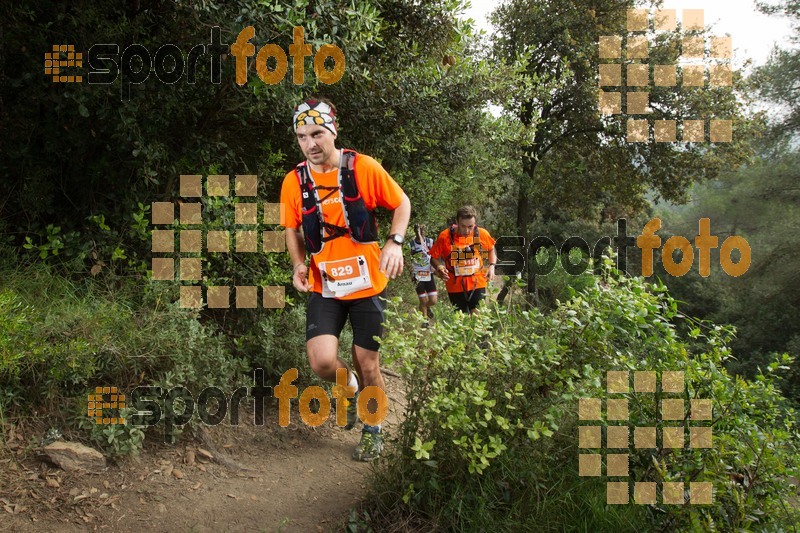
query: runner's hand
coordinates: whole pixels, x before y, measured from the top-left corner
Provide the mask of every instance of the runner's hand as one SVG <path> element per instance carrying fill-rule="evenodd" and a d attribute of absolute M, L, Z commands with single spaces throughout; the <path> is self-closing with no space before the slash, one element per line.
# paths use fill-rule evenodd
<path fill-rule="evenodd" d="M 437 274 L 442 280 L 446 281 L 450 278 L 449 273 L 447 269 L 445 268 L 441 268 L 441 265 L 437 268 L 436 272 Z"/>
<path fill-rule="evenodd" d="M 384 246 L 381 252 L 379 266 L 379 270 L 384 273 L 393 280 L 398 275 L 402 273 L 404 262 L 403 258 L 402 247 L 390 240 Z"/>
<path fill-rule="evenodd" d="M 292 281 L 293 281 L 293 285 L 298 291 L 303 292 L 308 292 L 311 288 L 308 282 L 308 268 L 303 264 L 298 264 L 294 270 Z"/>
<path fill-rule="evenodd" d="M 495 265 L 490 265 L 488 268 L 488 281 L 490 281 L 490 282 L 494 280 L 496 276 L 495 273 Z"/>

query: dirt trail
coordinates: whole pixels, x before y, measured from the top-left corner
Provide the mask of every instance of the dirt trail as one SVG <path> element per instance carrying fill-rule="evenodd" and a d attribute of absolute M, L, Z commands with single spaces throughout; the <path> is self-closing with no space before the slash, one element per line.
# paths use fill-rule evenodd
<path fill-rule="evenodd" d="M 252 414 L 238 427 L 220 426 L 209 428 L 208 434 L 221 452 L 248 470 L 230 468 L 214 462 L 203 462 L 196 451 L 203 444 L 185 438 L 177 446 L 151 444 L 145 447 L 138 461 L 129 460 L 109 467 L 100 474 L 81 474 L 67 473 L 40 461 L 20 447 L 11 458 L 6 449 L 0 459 L 0 530 L 27 531 L 75 531 L 98 530 L 131 531 L 337 531 L 346 525 L 350 509 L 364 497 L 371 464 L 352 461 L 351 454 L 360 437 L 360 426 L 349 432 L 335 426 L 332 419 L 316 429 L 302 424 L 297 412 L 292 413 L 292 424 L 286 429 L 277 425 L 277 410 L 267 407 L 264 426 L 253 426 Z M 386 376 L 389 415 L 383 426 L 389 434 L 394 430 L 403 411 L 401 382 L 397 378 Z"/>

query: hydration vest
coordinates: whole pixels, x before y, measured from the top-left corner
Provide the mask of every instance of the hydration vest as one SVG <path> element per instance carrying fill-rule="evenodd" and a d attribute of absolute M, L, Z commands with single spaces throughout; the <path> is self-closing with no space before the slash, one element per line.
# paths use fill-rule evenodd
<path fill-rule="evenodd" d="M 305 160 L 295 167 L 302 196 L 302 224 L 307 249 L 312 254 L 318 254 L 322 249 L 324 243 L 339 237 L 348 236 L 355 242 L 366 244 L 377 241 L 378 232 L 377 223 L 373 212 L 367 209 L 364 201 L 358 190 L 354 167 L 356 151 L 345 149 L 340 152 L 340 164 L 338 176 L 338 186 L 334 187 L 316 186 Z M 324 221 L 322 211 L 322 202 L 337 192 L 340 192 L 340 200 L 343 204 L 343 210 L 346 227 L 341 227 Z M 321 199 L 318 192 L 322 191 L 330 191 Z"/>

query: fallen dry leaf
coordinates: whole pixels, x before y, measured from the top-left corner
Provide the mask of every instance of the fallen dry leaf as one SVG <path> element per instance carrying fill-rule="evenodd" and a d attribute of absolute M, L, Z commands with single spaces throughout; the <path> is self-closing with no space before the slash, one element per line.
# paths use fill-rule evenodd
<path fill-rule="evenodd" d="M 209 461 L 214 459 L 214 457 L 212 453 L 202 448 L 198 448 L 197 451 L 197 455 L 199 459 L 204 459 Z"/>

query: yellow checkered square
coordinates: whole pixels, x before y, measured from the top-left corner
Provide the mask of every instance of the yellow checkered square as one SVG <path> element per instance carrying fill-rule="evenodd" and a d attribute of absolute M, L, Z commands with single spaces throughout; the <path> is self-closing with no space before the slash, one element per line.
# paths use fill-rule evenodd
<path fill-rule="evenodd" d="M 629 389 L 629 373 L 626 371 L 607 371 L 607 391 L 610 393 L 627 393 Z"/>

